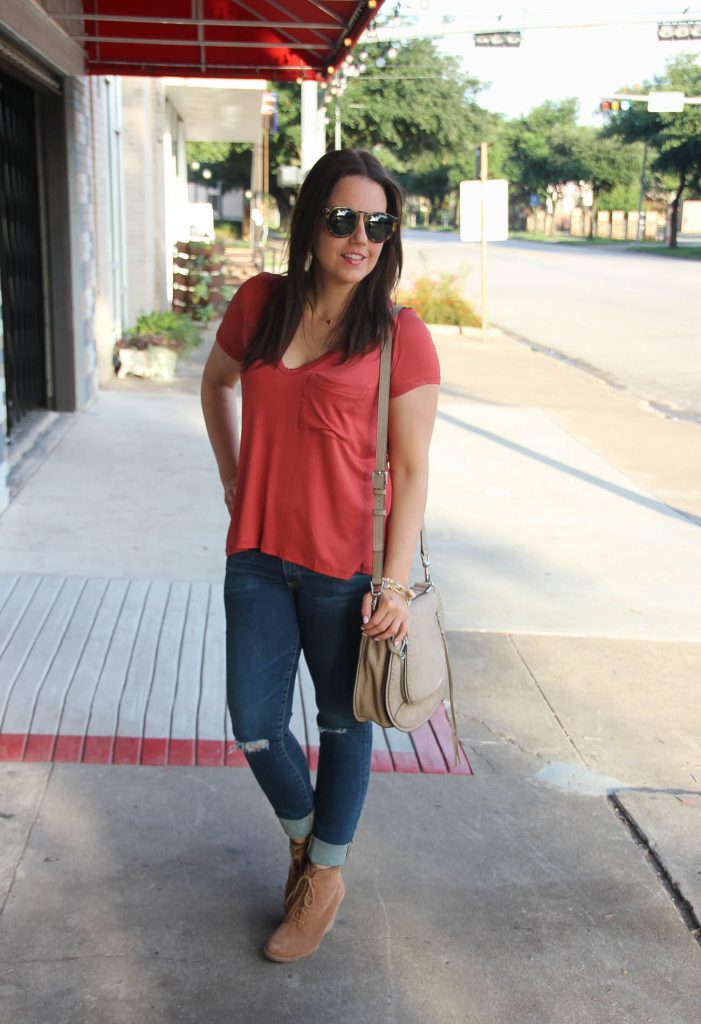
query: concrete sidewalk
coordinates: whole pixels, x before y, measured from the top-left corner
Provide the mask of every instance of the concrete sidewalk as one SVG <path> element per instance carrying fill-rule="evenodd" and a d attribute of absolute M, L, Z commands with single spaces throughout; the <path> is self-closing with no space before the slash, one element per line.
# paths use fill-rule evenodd
<path fill-rule="evenodd" d="M 446 330 L 435 332 L 444 374 L 433 452 L 429 518 L 433 568 L 448 610 L 461 736 L 476 775 L 376 774 L 346 875 L 349 893 L 333 933 L 310 961 L 281 968 L 263 961 L 257 950 L 277 918 L 285 869 L 284 840 L 246 769 L 9 762 L 1 764 L 0 943 L 2 1019 L 34 1023 L 270 1021 L 517 1024 L 694 1024 L 698 1019 L 699 944 L 693 933 L 701 907 L 701 732 L 699 686 L 701 672 L 701 429 L 661 417 L 585 374 L 502 336 L 483 344 Z M 7 588 L 16 577 L 121 581 L 130 586 L 208 586 L 221 583 L 225 513 L 195 394 L 203 351 L 183 366 L 177 386 L 156 388 L 139 381 L 117 382 L 93 407 L 44 440 L 15 478 L 20 493 L 0 519 L 0 570 Z M 12 632 L 26 628 L 32 650 L 52 651 L 30 603 Z"/>

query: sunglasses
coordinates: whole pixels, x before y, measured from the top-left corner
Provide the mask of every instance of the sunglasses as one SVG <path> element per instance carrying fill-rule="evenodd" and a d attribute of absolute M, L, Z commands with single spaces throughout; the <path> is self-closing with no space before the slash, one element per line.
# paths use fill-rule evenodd
<path fill-rule="evenodd" d="M 362 216 L 367 237 L 372 241 L 378 243 L 386 242 L 396 230 L 399 220 L 396 216 L 383 212 L 370 213 L 345 207 L 335 207 L 322 210 L 326 225 L 331 234 L 339 238 L 344 238 L 353 234 Z"/>

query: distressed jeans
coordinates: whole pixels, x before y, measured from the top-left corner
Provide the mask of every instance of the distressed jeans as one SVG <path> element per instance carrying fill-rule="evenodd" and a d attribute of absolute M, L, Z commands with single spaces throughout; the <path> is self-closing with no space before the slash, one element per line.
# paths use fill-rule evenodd
<path fill-rule="evenodd" d="M 235 738 L 288 836 L 297 839 L 312 835 L 309 856 L 312 862 L 333 867 L 344 863 L 359 819 L 369 783 L 372 740 L 372 723 L 358 723 L 352 713 L 352 697 L 360 638 L 362 596 L 369 590 L 370 576 L 360 573 L 347 580 L 324 575 L 256 550 L 247 550 L 228 556 L 224 593 L 226 615 L 227 701 Z M 320 744 L 316 788 L 312 784 L 306 757 L 289 728 L 296 672 L 302 650 L 315 687 Z"/>

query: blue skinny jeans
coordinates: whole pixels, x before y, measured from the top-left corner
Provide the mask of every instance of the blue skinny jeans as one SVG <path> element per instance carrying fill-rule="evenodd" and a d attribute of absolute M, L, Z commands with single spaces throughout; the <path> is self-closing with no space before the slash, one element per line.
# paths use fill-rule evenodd
<path fill-rule="evenodd" d="M 370 589 L 370 576 L 359 572 L 348 580 L 327 576 L 256 550 L 247 550 L 228 556 L 224 592 L 226 618 L 227 698 L 234 736 L 289 838 L 299 839 L 312 835 L 308 856 L 315 863 L 335 867 L 344 863 L 363 807 L 369 781 L 372 743 L 372 723 L 358 723 L 352 713 L 352 697 L 360 638 L 362 596 Z M 316 788 L 312 784 L 307 760 L 295 736 L 289 730 L 299 652 L 303 651 L 315 688 L 320 743 Z"/>

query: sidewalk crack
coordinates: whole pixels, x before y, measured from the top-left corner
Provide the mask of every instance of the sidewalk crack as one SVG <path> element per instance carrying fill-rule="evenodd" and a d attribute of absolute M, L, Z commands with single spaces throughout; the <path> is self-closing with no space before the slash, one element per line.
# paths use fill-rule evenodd
<path fill-rule="evenodd" d="M 512 634 L 508 633 L 507 637 L 517 655 L 539 693 L 561 730 L 565 738 L 572 748 L 576 756 L 584 767 L 590 768 L 574 740 L 567 730 L 564 724 L 550 701 L 543 690 L 519 648 Z"/>
<path fill-rule="evenodd" d="M 500 731 L 482 719 L 474 715 L 457 712 L 457 717 L 467 719 L 477 723 L 487 730 L 490 734 L 517 748 L 521 752 L 529 756 L 535 757 L 546 762 L 547 758 L 541 753 L 537 751 L 531 750 L 524 746 L 514 737 Z"/>
<path fill-rule="evenodd" d="M 56 765 L 52 762 L 46 776 L 45 783 L 40 797 L 37 803 L 36 810 L 20 853 L 11 871 L 9 883 L 6 891 L 0 903 L 0 919 L 3 914 L 16 880 L 18 869 L 23 860 L 43 805 L 49 783 Z"/>
<path fill-rule="evenodd" d="M 679 884 L 675 881 L 659 855 L 650 842 L 646 834 L 620 800 L 616 792 L 609 794 L 607 799 L 617 817 L 643 852 L 648 863 L 666 892 L 693 938 L 701 945 L 701 922 L 693 906 L 683 893 Z"/>

